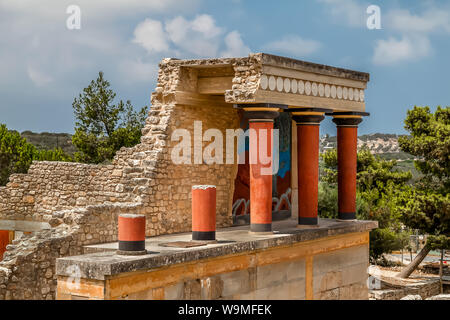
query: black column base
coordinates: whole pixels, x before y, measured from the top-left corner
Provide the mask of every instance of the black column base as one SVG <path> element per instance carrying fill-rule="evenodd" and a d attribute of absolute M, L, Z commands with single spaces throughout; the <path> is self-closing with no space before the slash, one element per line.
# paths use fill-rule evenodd
<path fill-rule="evenodd" d="M 199 241 L 212 241 L 216 240 L 216 232 L 214 231 L 192 231 L 192 240 Z"/>
<path fill-rule="evenodd" d="M 339 212 L 338 215 L 338 219 L 341 220 L 356 220 L 356 213 L 354 212 Z"/>
<path fill-rule="evenodd" d="M 272 225 L 271 223 L 267 224 L 252 224 L 251 222 L 250 227 L 250 231 L 253 232 L 272 232 Z"/>
<path fill-rule="evenodd" d="M 144 251 L 145 249 L 145 241 L 124 241 L 120 240 L 118 241 L 119 247 L 119 251 L 126 251 L 130 252 L 137 251 Z"/>
<path fill-rule="evenodd" d="M 299 217 L 298 220 L 298 224 L 301 225 L 311 226 L 318 225 L 318 217 Z"/>

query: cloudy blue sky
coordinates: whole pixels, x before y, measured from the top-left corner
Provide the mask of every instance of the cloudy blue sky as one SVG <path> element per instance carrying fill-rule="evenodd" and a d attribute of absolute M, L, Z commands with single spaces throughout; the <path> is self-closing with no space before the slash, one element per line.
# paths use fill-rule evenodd
<path fill-rule="evenodd" d="M 366 92 L 366 108 L 373 115 L 360 126 L 360 133 L 405 133 L 402 122 L 408 108 L 414 105 L 450 106 L 450 1 L 404 0 L 371 0 L 283 0 L 277 1 L 235 0 L 42 0 L 0 0 L 0 123 L 6 123 L 10 129 L 55 132 L 73 132 L 72 100 L 102 70 L 121 99 L 130 99 L 135 107 L 149 105 L 150 95 L 155 86 L 158 62 L 165 57 L 191 58 L 196 57 L 244 56 L 251 52 L 264 52 L 371 73 L 371 79 Z M 81 8 L 81 30 L 70 30 L 66 28 L 67 7 L 74 4 Z M 369 30 L 366 25 L 368 15 L 366 10 L 371 3 L 381 7 L 381 30 Z M 322 127 L 322 133 L 335 134 L 334 124 L 327 120 Z"/>

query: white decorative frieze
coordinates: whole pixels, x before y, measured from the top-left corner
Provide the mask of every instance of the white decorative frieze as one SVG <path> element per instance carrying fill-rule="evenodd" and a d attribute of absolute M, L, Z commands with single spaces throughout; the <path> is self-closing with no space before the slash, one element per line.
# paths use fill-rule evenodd
<path fill-rule="evenodd" d="M 364 102 L 364 89 L 345 86 L 341 86 L 332 84 L 285 77 L 262 74 L 260 81 L 260 88 L 264 90 L 295 94 L 328 98 L 353 101 L 360 102 Z"/>

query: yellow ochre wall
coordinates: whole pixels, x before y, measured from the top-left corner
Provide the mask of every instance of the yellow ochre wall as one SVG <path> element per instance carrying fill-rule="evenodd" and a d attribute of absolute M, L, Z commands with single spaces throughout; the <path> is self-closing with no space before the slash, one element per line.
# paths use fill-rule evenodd
<path fill-rule="evenodd" d="M 141 300 L 180 299 L 346 299 L 368 299 L 367 278 L 367 270 L 369 258 L 369 232 L 358 232 L 297 243 L 287 246 L 254 251 L 185 263 L 150 270 L 119 274 L 102 281 L 82 279 L 78 282 L 63 276 L 58 277 L 57 299 L 137 299 Z"/>

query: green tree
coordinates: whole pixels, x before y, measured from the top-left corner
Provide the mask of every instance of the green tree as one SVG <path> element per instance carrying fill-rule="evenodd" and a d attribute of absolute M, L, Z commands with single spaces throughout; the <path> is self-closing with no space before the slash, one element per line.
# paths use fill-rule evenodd
<path fill-rule="evenodd" d="M 398 275 L 406 279 L 413 272 L 426 256 L 431 249 L 449 249 L 450 221 L 450 107 L 442 108 L 438 106 L 433 115 L 429 107 L 415 107 L 408 111 L 405 121 L 405 129 L 409 131 L 412 136 L 399 138 L 399 143 L 402 150 L 416 156 L 415 166 L 424 176 L 413 186 L 409 188 L 398 201 L 398 210 L 405 225 L 430 235 L 425 246 L 412 262 Z"/>
<path fill-rule="evenodd" d="M 33 160 L 60 161 L 72 161 L 71 157 L 65 154 L 62 149 L 46 150 L 39 150 L 31 144 L 16 131 L 8 130 L 5 124 L 0 124 L 0 185 L 5 185 L 8 181 L 10 175 L 16 173 L 26 173 Z"/>
<path fill-rule="evenodd" d="M 131 147 L 139 143 L 141 135 L 141 130 L 144 126 L 147 113 L 147 107 L 143 107 L 139 112 L 135 112 L 129 100 L 125 103 L 121 100 L 114 104 L 116 95 L 110 87 L 110 83 L 103 78 L 103 72 L 99 72 L 98 79 L 91 81 L 89 86 L 85 88 L 78 98 L 75 98 L 72 104 L 76 119 L 75 133 L 72 139 L 73 144 L 77 147 L 78 151 L 75 154 L 75 160 L 80 162 L 91 163 L 100 163 L 112 159 L 117 150 L 124 146 Z"/>
<path fill-rule="evenodd" d="M 33 146 L 27 143 L 26 139 L 22 138 L 18 132 L 8 130 L 5 124 L 1 124 L 0 127 L 0 185 L 5 185 L 7 182 L 10 175 L 14 173 L 26 173 L 33 160 L 33 156 L 35 151 Z"/>
<path fill-rule="evenodd" d="M 385 253 L 391 252 L 402 248 L 401 242 L 399 238 L 402 227 L 399 218 L 399 213 L 396 211 L 394 199 L 401 188 L 405 186 L 412 176 L 410 172 L 403 172 L 395 170 L 396 160 L 387 161 L 375 156 L 367 149 L 363 149 L 358 152 L 357 159 L 357 219 L 376 220 L 379 224 L 379 228 L 370 232 L 370 255 L 372 260 L 376 261 Z M 337 218 L 337 169 L 338 165 L 337 158 L 337 150 L 333 149 L 321 155 L 324 167 L 321 179 L 321 185 L 326 184 L 329 186 L 319 188 L 319 213 L 321 217 Z"/>

